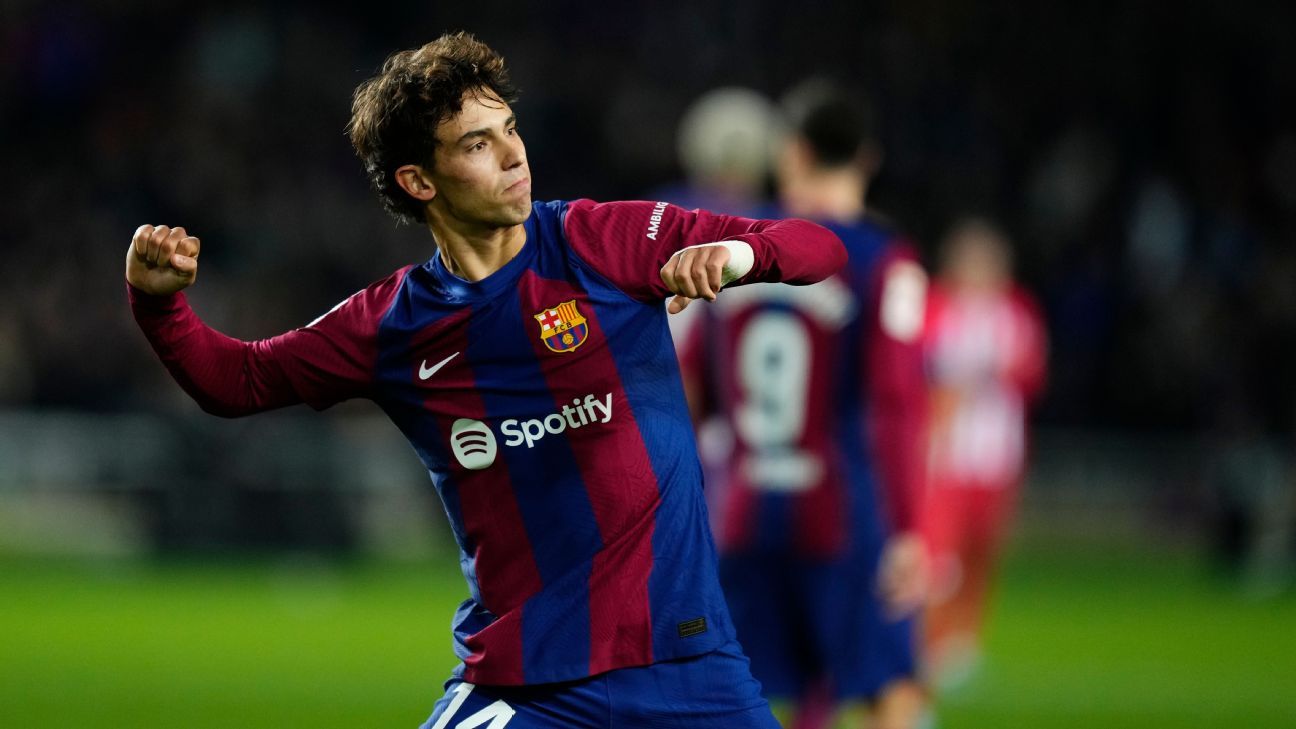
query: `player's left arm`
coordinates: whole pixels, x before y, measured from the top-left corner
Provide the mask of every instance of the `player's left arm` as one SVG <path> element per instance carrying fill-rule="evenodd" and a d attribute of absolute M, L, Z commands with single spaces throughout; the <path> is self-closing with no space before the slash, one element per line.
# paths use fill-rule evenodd
<path fill-rule="evenodd" d="M 695 298 L 714 300 L 723 286 L 760 282 L 807 284 L 823 280 L 839 270 L 846 262 L 846 250 L 836 235 L 822 226 L 803 220 L 758 220 L 712 213 L 704 210 L 688 211 L 668 203 L 636 202 L 595 203 L 582 199 L 569 204 L 564 224 L 569 243 L 591 265 L 629 295 L 649 302 L 674 296 L 668 309 L 676 314 Z"/>
<path fill-rule="evenodd" d="M 1048 338 L 1041 309 L 1036 300 L 1025 289 L 1017 288 L 1011 293 L 1017 336 L 1016 346 L 1011 347 L 1004 376 L 1028 401 L 1037 398 L 1044 388 L 1047 378 Z"/>
<path fill-rule="evenodd" d="M 927 573 L 926 551 L 919 532 L 920 517 L 926 495 L 926 451 L 929 402 L 923 363 L 922 337 L 928 278 L 908 246 L 896 246 L 881 266 L 871 311 L 873 322 L 865 331 L 864 350 L 868 359 L 867 388 L 869 403 L 869 449 L 878 470 L 879 494 L 892 535 L 885 547 L 879 573 L 879 590 L 894 614 L 906 614 L 920 607 L 925 597 Z"/>

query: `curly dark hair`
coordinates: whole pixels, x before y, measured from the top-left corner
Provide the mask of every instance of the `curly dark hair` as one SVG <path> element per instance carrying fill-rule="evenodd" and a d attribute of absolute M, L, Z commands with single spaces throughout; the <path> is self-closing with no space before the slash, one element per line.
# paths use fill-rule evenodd
<path fill-rule="evenodd" d="M 357 87 L 352 104 L 352 116 L 347 128 L 350 140 L 386 210 L 403 223 L 423 224 L 425 217 L 423 203 L 407 195 L 395 182 L 395 170 L 404 164 L 432 165 L 437 126 L 460 112 L 465 95 L 496 98 L 512 104 L 518 93 L 510 82 L 503 57 L 469 33 L 462 31 L 445 35 L 419 48 L 397 52 L 386 59 L 380 72 Z"/>

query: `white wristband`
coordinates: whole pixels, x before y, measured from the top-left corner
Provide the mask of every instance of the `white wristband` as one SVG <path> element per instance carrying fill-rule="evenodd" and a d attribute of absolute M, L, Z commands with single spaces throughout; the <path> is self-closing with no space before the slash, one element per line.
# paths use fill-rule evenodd
<path fill-rule="evenodd" d="M 700 244 L 686 247 L 685 250 L 716 246 L 723 246 L 730 252 L 730 258 L 722 270 L 721 286 L 727 285 L 749 273 L 754 264 L 754 252 L 750 245 L 744 241 L 738 240 L 726 240 L 717 242 Z"/>

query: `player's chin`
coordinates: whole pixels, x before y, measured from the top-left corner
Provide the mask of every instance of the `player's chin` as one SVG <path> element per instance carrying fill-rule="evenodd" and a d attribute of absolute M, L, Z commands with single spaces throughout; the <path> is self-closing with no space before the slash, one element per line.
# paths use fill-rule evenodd
<path fill-rule="evenodd" d="M 532 202 L 529 193 L 520 197 L 508 201 L 503 207 L 500 212 L 501 221 L 511 225 L 523 224 L 530 215 L 532 211 Z"/>

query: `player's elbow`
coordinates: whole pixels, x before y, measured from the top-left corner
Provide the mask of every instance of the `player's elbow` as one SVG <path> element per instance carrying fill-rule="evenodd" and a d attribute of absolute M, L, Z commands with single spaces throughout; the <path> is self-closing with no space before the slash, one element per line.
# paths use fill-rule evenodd
<path fill-rule="evenodd" d="M 235 419 L 255 414 L 263 411 L 267 408 L 257 406 L 251 402 L 238 400 L 239 399 L 213 396 L 207 394 L 190 392 L 190 395 L 202 411 L 210 415 L 226 419 Z"/>
<path fill-rule="evenodd" d="M 819 282 L 841 271 L 848 263 L 848 253 L 844 243 L 837 234 L 820 224 L 809 221 L 799 221 L 805 226 L 804 238 L 809 244 L 806 249 L 811 254 L 806 257 L 807 270 L 803 274 L 787 282 L 797 284 L 809 284 Z"/>
<path fill-rule="evenodd" d="M 848 253 L 844 243 L 835 233 L 821 226 L 819 226 L 826 235 L 825 245 L 830 251 L 830 260 L 828 266 L 831 269 L 829 275 L 839 272 L 845 267 L 848 261 Z"/>
<path fill-rule="evenodd" d="M 257 412 L 257 411 L 232 404 L 215 401 L 203 400 L 199 400 L 198 404 L 201 410 L 210 415 L 226 419 L 233 419 L 247 416 Z"/>

